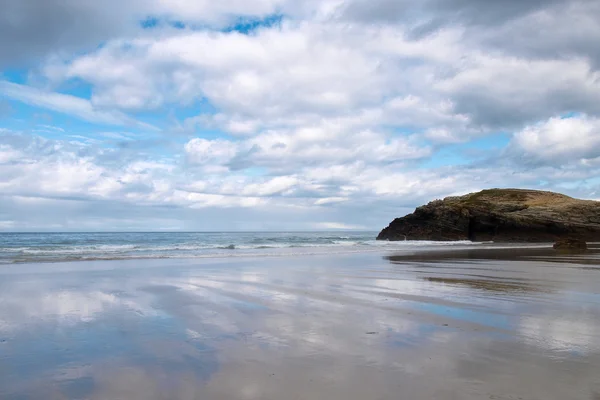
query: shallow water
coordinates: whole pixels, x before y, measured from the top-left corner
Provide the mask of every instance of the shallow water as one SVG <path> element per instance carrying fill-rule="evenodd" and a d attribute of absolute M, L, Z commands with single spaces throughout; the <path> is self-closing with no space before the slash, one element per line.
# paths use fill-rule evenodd
<path fill-rule="evenodd" d="M 131 259 L 200 257 L 263 255 L 276 254 L 281 251 L 303 250 L 307 248 L 330 248 L 374 245 L 375 232 L 337 231 L 335 232 L 111 232 L 67 233 L 0 233 L 0 264 L 17 263 L 52 262 L 86 260 L 108 260 Z"/>
<path fill-rule="evenodd" d="M 600 399 L 600 261 L 597 253 L 558 255 L 548 250 L 521 250 L 473 250 L 387 255 L 369 253 L 272 258 L 177 260 L 138 260 L 9 265 L 0 268 L 0 398 L 6 399 L 456 399 Z"/>
<path fill-rule="evenodd" d="M 376 241 L 377 232 L 339 231 L 326 232 L 317 232 L 119 232 L 73 233 L 0 233 L 0 264 L 76 261 L 170 258 L 214 258 L 257 257 L 346 253 L 371 251 L 378 252 L 382 249 L 400 249 L 473 245 L 469 241 L 456 242 L 406 241 L 398 242 Z"/>

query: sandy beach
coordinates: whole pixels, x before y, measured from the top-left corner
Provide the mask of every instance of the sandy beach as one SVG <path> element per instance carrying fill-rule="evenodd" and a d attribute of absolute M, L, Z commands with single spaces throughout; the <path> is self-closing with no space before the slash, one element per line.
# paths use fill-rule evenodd
<path fill-rule="evenodd" d="M 317 399 L 525 399 L 600 399 L 600 253 L 594 249 L 583 255 L 556 254 L 552 249 L 462 249 L 453 250 L 273 257 L 269 258 L 134 260 L 8 265 L 0 268 L 0 399 Z"/>

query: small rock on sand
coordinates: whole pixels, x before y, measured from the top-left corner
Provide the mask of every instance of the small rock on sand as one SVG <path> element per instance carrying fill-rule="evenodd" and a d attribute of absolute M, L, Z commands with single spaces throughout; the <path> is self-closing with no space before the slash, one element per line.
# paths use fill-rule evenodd
<path fill-rule="evenodd" d="M 578 239 L 561 239 L 556 241 L 552 248 L 558 250 L 587 250 L 587 245 L 585 241 Z"/>

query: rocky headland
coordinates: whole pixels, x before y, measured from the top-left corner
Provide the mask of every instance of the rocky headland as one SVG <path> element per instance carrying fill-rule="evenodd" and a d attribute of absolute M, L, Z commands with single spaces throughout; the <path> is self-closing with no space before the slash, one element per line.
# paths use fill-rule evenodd
<path fill-rule="evenodd" d="M 559 239 L 570 238 L 586 241 L 600 241 L 600 202 L 596 201 L 575 199 L 562 194 L 544 191 L 517 189 L 490 189 L 457 197 L 449 197 L 442 200 L 436 200 L 417 208 L 414 213 L 401 218 L 397 218 L 378 234 L 377 240 L 426 240 L 449 241 L 462 240 L 508 242 L 552 242 Z"/>

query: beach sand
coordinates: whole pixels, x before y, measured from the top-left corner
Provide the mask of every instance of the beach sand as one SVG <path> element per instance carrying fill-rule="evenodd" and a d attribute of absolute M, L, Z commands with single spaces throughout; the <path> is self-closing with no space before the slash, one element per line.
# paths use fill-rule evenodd
<path fill-rule="evenodd" d="M 291 399 L 361 400 L 366 399 L 528 399 L 600 399 L 600 255 L 595 249 L 585 254 L 558 254 L 550 249 L 475 249 L 394 254 L 371 253 L 236 259 L 106 261 L 2 266 L 0 270 L 0 399 Z"/>

